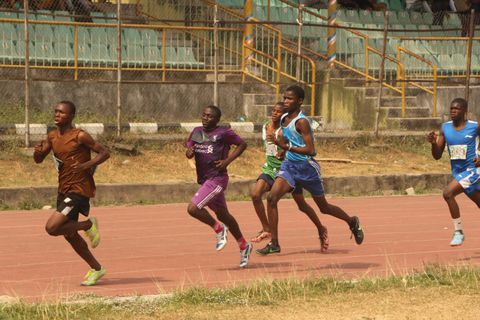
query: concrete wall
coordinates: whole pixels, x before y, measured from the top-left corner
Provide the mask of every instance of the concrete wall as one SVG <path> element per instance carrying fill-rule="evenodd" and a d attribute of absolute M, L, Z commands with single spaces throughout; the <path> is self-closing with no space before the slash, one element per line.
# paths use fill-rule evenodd
<path fill-rule="evenodd" d="M 411 187 L 418 191 L 443 189 L 451 179 L 450 174 L 418 174 L 416 175 L 388 175 L 345 177 L 324 177 L 324 183 L 327 194 L 353 195 L 378 194 L 393 192 L 402 192 Z M 164 184 L 132 184 L 128 185 L 112 184 L 102 184 L 97 186 L 97 197 L 91 201 L 95 204 L 152 203 L 188 203 L 199 187 L 196 183 L 166 183 Z M 33 205 L 35 207 L 54 204 L 57 193 L 57 187 L 50 187 L 0 188 L 0 205 L 23 208 Z M 249 185 L 253 184 L 255 180 L 239 180 L 230 182 L 227 191 L 227 197 L 249 197 Z"/>
<path fill-rule="evenodd" d="M 374 128 L 375 114 L 375 107 L 371 99 L 365 99 L 365 88 L 345 88 L 345 81 L 331 81 L 329 74 L 321 72 L 318 75 L 324 85 L 320 85 L 317 90 L 317 106 L 318 114 L 324 118 L 325 126 L 326 130 L 342 129 L 357 130 L 366 130 Z"/>
<path fill-rule="evenodd" d="M 452 100 L 459 97 L 464 98 L 465 96 L 465 88 L 462 86 L 454 86 L 452 87 L 444 87 L 438 88 L 437 93 L 437 116 L 442 117 L 446 120 L 448 119 L 450 104 Z M 470 89 L 469 105 L 469 109 L 470 113 L 480 115 L 480 86 L 471 86 Z M 432 95 L 425 93 L 420 93 L 417 97 L 417 106 L 427 106 L 433 111 L 433 106 Z M 473 120 L 476 118 L 473 116 L 469 117 Z"/>
<path fill-rule="evenodd" d="M 213 103 L 213 84 L 122 84 L 123 113 L 125 120 L 133 121 L 138 120 L 153 122 L 176 122 L 199 121 L 201 112 L 205 106 Z M 82 81 L 72 82 L 36 81 L 31 83 L 31 107 L 46 111 L 55 103 L 61 100 L 71 100 L 76 103 L 81 113 L 91 113 L 99 116 L 99 122 L 116 119 L 116 83 L 109 83 Z M 219 83 L 219 105 L 223 113 L 222 121 L 237 120 L 239 115 L 243 114 L 243 102 L 242 87 L 237 84 Z M 0 89 L 3 105 L 16 104 L 20 101 L 24 101 L 23 81 L 0 81 Z"/>

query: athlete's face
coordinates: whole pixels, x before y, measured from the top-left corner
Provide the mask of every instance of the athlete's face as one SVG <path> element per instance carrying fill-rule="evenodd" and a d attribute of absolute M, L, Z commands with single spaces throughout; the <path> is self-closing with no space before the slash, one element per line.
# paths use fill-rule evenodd
<path fill-rule="evenodd" d="M 456 121 L 465 119 L 466 108 L 464 108 L 458 103 L 452 103 L 450 107 L 450 117 L 452 121 Z"/>
<path fill-rule="evenodd" d="M 284 112 L 284 107 L 280 105 L 275 105 L 273 109 L 272 108 L 271 118 L 273 122 L 279 122 L 281 117 Z"/>
<path fill-rule="evenodd" d="M 219 118 L 215 112 L 210 108 L 206 107 L 208 108 L 205 108 L 202 114 L 202 124 L 205 130 L 206 129 L 212 129 L 216 127 L 220 119 Z"/>
<path fill-rule="evenodd" d="M 59 104 L 55 106 L 54 113 L 54 122 L 56 126 L 60 126 L 60 127 L 65 125 L 71 123 L 74 117 L 74 114 L 72 114 L 70 109 L 67 105 L 61 104 Z"/>
<path fill-rule="evenodd" d="M 283 96 L 285 109 L 285 112 L 289 112 L 297 108 L 302 104 L 303 100 L 295 95 L 295 93 L 291 91 L 286 91 Z"/>

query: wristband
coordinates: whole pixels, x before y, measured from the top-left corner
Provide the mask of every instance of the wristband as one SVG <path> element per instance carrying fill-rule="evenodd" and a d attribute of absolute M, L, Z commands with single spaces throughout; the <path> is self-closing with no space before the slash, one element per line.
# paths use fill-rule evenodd
<path fill-rule="evenodd" d="M 293 145 L 289 145 L 288 150 L 289 152 L 291 150 L 292 146 Z"/>

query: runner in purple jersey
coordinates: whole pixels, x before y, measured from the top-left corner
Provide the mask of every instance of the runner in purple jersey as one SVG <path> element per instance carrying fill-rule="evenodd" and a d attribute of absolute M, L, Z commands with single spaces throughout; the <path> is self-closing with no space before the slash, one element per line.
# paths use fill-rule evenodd
<path fill-rule="evenodd" d="M 216 234 L 216 250 L 221 251 L 227 243 L 228 230 L 230 230 L 239 245 L 241 258 L 240 263 L 241 268 L 246 267 L 252 250 L 252 245 L 245 240 L 234 217 L 229 213 L 224 194 L 228 184 L 228 178 L 227 166 L 244 152 L 247 146 L 245 142 L 231 129 L 218 126 L 221 116 L 221 110 L 215 106 L 207 106 L 204 110 L 202 116 L 202 127 L 194 128 L 187 141 L 186 157 L 190 159 L 195 157 L 197 181 L 201 186 L 192 199 L 187 209 L 190 215 L 213 228 Z M 219 222 L 214 219 L 205 208 L 207 206 L 216 213 Z M 230 145 L 238 146 L 230 153 Z"/>

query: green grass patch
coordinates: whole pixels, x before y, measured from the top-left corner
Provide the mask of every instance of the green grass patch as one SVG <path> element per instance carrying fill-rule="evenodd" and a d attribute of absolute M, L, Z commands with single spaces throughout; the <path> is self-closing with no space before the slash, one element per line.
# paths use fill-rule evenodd
<path fill-rule="evenodd" d="M 369 304 L 372 306 L 386 299 L 391 304 L 401 304 L 406 299 L 413 299 L 425 317 L 438 315 L 449 304 L 446 300 L 441 310 L 420 309 L 425 305 L 451 294 L 467 301 L 478 301 L 479 291 L 480 268 L 471 266 L 455 267 L 429 266 L 422 271 L 401 276 L 393 276 L 386 278 L 365 278 L 356 280 L 338 279 L 330 277 L 321 278 L 274 280 L 268 279 L 232 288 L 217 289 L 195 288 L 175 292 L 171 295 L 150 299 L 135 297 L 127 300 L 102 298 L 90 295 L 78 295 L 66 302 L 59 301 L 50 303 L 32 303 L 20 302 L 0 304 L 0 319 L 165 319 L 221 319 L 220 314 L 233 313 L 240 318 L 244 312 L 249 312 L 249 316 L 264 318 L 266 312 L 281 313 L 285 311 L 294 315 L 302 310 L 296 307 L 301 304 L 306 310 L 314 308 L 320 303 L 323 311 L 334 308 L 335 312 L 348 312 L 349 308 L 345 305 L 338 305 L 343 301 L 368 299 L 366 304 L 361 304 L 359 310 L 354 310 L 357 315 L 368 313 Z M 470 306 L 474 314 L 480 308 L 478 304 Z M 298 319 L 303 318 L 299 316 L 284 319 Z M 405 305 L 407 309 L 413 306 Z"/>
<path fill-rule="evenodd" d="M 0 107 L 0 124 L 6 124 L 25 123 L 25 108 L 23 102 L 19 102 L 14 104 L 4 105 Z M 43 110 L 39 108 L 31 107 L 29 111 L 29 117 L 30 123 L 53 123 L 53 107 L 51 111 Z"/>

